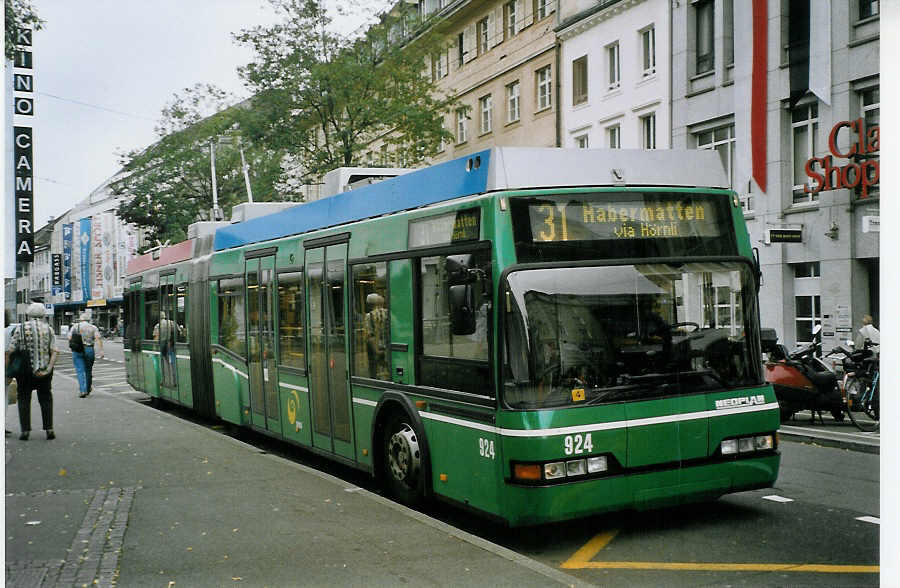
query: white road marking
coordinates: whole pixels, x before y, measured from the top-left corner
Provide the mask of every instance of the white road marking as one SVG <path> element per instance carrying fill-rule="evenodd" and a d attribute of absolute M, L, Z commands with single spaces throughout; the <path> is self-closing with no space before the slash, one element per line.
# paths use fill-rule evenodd
<path fill-rule="evenodd" d="M 770 501 L 782 503 L 793 502 L 793 499 L 788 498 L 777 495 L 769 495 L 762 498 Z"/>

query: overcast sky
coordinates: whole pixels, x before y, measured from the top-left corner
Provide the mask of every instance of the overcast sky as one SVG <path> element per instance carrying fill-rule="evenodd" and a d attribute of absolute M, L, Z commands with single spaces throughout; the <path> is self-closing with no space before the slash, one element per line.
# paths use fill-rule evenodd
<path fill-rule="evenodd" d="M 275 22 L 276 16 L 267 0 L 31 0 L 40 17 L 45 21 L 44 29 L 35 34 L 33 50 L 34 59 L 35 117 L 16 117 L 15 123 L 34 128 L 35 226 L 42 227 L 51 216 L 59 216 L 106 181 L 119 169 L 117 154 L 152 144 L 157 138 L 153 130 L 162 108 L 186 87 L 199 83 L 211 83 L 245 98 L 248 94 L 235 70 L 252 59 L 249 49 L 236 46 L 230 34 L 244 28 Z M 360 22 L 343 16 L 341 28 L 354 29 Z"/>

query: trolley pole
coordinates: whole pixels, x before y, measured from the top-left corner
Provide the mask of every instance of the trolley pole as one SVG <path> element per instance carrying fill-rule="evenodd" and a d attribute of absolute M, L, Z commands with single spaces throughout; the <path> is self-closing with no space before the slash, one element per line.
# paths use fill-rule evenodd
<path fill-rule="evenodd" d="M 210 159 L 211 169 L 212 189 L 213 207 L 212 212 L 213 220 L 216 221 L 222 220 L 221 212 L 218 205 L 217 190 L 217 184 L 215 164 L 215 151 L 214 147 L 215 141 L 210 138 Z"/>

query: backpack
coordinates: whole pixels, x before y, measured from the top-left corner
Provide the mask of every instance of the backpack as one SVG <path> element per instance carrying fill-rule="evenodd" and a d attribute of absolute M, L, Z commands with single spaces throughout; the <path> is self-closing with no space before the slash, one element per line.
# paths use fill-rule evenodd
<path fill-rule="evenodd" d="M 76 330 L 72 332 L 70 337 L 69 344 L 70 349 L 74 352 L 83 353 L 84 351 L 84 344 L 83 339 L 80 333 Z M 76 329 L 79 325 L 76 325 Z"/>
<path fill-rule="evenodd" d="M 14 378 L 30 376 L 32 372 L 30 354 L 25 343 L 24 331 L 23 326 L 20 325 L 14 335 L 19 334 L 25 348 L 21 349 L 17 348 L 11 353 L 10 358 L 9 366 L 6 373 L 6 377 Z"/>

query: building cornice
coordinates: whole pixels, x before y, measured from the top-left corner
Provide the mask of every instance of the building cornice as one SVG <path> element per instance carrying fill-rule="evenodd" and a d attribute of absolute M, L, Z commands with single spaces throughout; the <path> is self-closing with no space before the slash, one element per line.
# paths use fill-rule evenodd
<path fill-rule="evenodd" d="M 555 28 L 558 37 L 562 40 L 568 40 L 583 33 L 599 24 L 612 18 L 645 1 L 646 0 L 601 0 L 597 5 L 574 15 L 568 18 Z"/>

